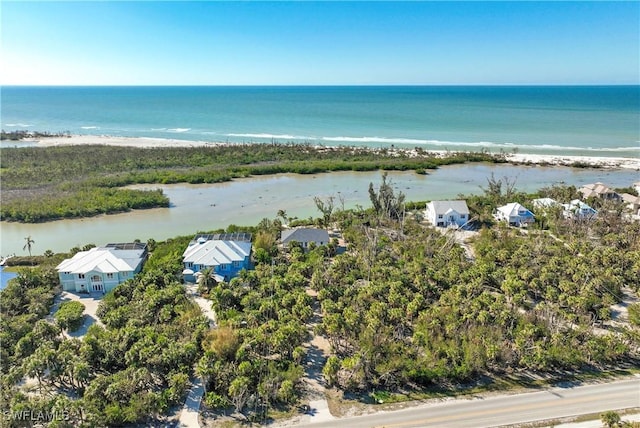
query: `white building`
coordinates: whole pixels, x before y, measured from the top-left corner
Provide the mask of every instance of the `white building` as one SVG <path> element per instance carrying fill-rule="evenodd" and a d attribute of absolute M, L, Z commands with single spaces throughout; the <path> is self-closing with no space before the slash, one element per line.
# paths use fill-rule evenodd
<path fill-rule="evenodd" d="M 63 290 L 79 292 L 108 292 L 124 281 L 131 279 L 140 271 L 147 257 L 147 246 L 143 243 L 123 243 L 119 244 L 109 244 L 104 247 L 95 247 L 87 251 L 80 251 L 71 258 L 63 261 L 56 267 Z"/>
<path fill-rule="evenodd" d="M 547 198 L 541 198 L 535 199 L 532 201 L 533 205 L 534 208 L 539 209 L 543 209 L 541 210 L 552 208 L 560 205 L 560 203 L 555 200 L 551 198 L 545 197 Z"/>
<path fill-rule="evenodd" d="M 446 200 L 444 201 L 432 201 L 426 204 L 426 208 L 424 212 L 425 217 L 432 225 L 439 227 L 445 227 L 454 226 L 459 227 L 470 221 L 468 206 L 464 200 Z"/>
<path fill-rule="evenodd" d="M 533 213 L 519 203 L 514 202 L 497 208 L 494 217 L 499 221 L 506 221 L 509 225 L 521 227 L 531 224 L 535 221 L 535 217 Z"/>
<path fill-rule="evenodd" d="M 565 218 L 585 220 L 590 219 L 594 219 L 597 215 L 597 211 L 593 208 L 581 200 L 576 199 L 571 201 L 567 204 L 563 204 L 563 215 Z"/>

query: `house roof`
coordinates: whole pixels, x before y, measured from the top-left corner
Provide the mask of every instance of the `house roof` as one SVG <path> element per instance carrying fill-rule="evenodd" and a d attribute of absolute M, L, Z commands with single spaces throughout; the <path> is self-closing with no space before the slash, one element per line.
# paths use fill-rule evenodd
<path fill-rule="evenodd" d="M 600 182 L 596 182 L 598 183 L 588 184 L 583 186 L 579 189 L 585 197 L 598 196 L 615 193 L 612 189 Z"/>
<path fill-rule="evenodd" d="M 328 231 L 323 229 L 307 228 L 299 228 L 297 229 L 291 229 L 282 231 L 281 238 L 281 243 L 286 243 L 294 241 L 301 242 L 322 242 L 326 243 L 329 242 L 329 236 Z"/>
<path fill-rule="evenodd" d="M 454 211 L 460 214 L 469 214 L 469 210 L 465 200 L 446 200 L 442 201 L 432 201 L 427 204 L 427 206 L 431 206 L 433 211 L 437 214 L 446 214 L 452 211 Z"/>
<path fill-rule="evenodd" d="M 551 198 L 545 197 L 546 198 L 541 198 L 535 199 L 531 202 L 533 203 L 534 207 L 541 208 L 546 208 L 553 207 L 559 205 L 559 203 L 555 200 Z"/>
<path fill-rule="evenodd" d="M 244 261 L 246 257 L 250 255 L 251 249 L 251 242 L 243 241 L 211 240 L 205 240 L 201 238 L 196 242 L 192 241 L 183 253 L 183 261 L 204 266 L 215 266 L 223 264 L 228 264 L 235 261 Z"/>
<path fill-rule="evenodd" d="M 564 208 L 568 210 L 590 210 L 594 212 L 596 212 L 597 211 L 584 202 L 578 199 L 576 199 L 571 201 L 567 204 L 563 204 Z"/>
<path fill-rule="evenodd" d="M 121 272 L 134 271 L 137 267 L 144 259 L 146 255 L 146 245 L 144 249 L 128 250 L 121 250 L 111 247 L 95 247 L 87 251 L 82 251 L 75 254 L 72 258 L 63 260 L 56 268 L 59 271 L 77 274 L 83 274 L 94 271 L 104 273 L 116 273 Z"/>
<path fill-rule="evenodd" d="M 496 208 L 504 215 L 510 217 L 534 217 L 533 213 L 523 206 L 516 202 L 515 202 Z M 521 214 L 521 211 L 525 212 Z"/>
<path fill-rule="evenodd" d="M 640 197 L 638 196 L 632 195 L 628 193 L 622 193 L 620 196 L 624 202 L 636 204 L 640 204 Z"/>
<path fill-rule="evenodd" d="M 138 242 L 134 242 L 132 243 L 110 243 L 104 246 L 104 248 L 111 248 L 119 250 L 144 250 L 148 247 L 146 243 Z"/>
<path fill-rule="evenodd" d="M 252 236 L 250 233 L 242 232 L 235 232 L 233 233 L 227 233 L 205 234 L 197 234 L 191 242 L 195 243 L 202 240 L 208 241 L 211 240 L 232 241 L 236 241 L 251 242 Z"/>

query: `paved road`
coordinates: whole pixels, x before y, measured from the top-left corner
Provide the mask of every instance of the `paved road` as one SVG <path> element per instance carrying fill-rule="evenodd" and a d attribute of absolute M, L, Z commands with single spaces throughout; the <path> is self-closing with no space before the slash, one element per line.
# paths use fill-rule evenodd
<path fill-rule="evenodd" d="M 398 411 L 386 412 L 351 418 L 335 419 L 328 423 L 322 422 L 305 425 L 312 428 L 337 427 L 362 428 L 388 428 L 438 427 L 475 428 L 491 427 L 585 414 L 635 407 L 640 407 L 640 378 L 571 388 L 557 387 L 538 392 L 505 396 L 496 396 L 484 399 L 452 400 Z"/>

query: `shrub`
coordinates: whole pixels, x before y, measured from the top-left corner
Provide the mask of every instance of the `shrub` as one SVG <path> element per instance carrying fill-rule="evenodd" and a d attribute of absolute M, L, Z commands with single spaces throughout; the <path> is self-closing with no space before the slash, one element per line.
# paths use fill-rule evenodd
<path fill-rule="evenodd" d="M 83 325 L 83 314 L 85 307 L 83 304 L 77 301 L 70 301 L 68 302 L 63 302 L 58 310 L 54 315 L 55 320 L 62 329 L 67 329 L 70 331 L 76 331 Z"/>
<path fill-rule="evenodd" d="M 640 326 L 640 303 L 636 303 L 628 306 L 628 314 L 630 323 L 636 326 Z"/>

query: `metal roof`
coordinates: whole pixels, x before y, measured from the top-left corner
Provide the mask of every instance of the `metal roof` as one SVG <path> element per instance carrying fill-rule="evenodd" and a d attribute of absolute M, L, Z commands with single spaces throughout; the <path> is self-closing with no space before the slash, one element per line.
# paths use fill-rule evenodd
<path fill-rule="evenodd" d="M 300 242 L 304 242 L 329 243 L 329 236 L 328 231 L 323 229 L 307 228 L 300 228 L 298 229 L 291 229 L 282 231 L 281 235 L 281 239 L 282 243 L 285 243 L 295 241 Z"/>
<path fill-rule="evenodd" d="M 222 264 L 228 264 L 235 261 L 244 261 L 246 257 L 250 255 L 251 249 L 251 242 L 243 241 L 213 240 L 196 242 L 192 241 L 183 253 L 183 262 L 189 262 L 195 265 L 208 266 L 216 266 Z"/>
<path fill-rule="evenodd" d="M 77 274 L 85 274 L 92 271 L 106 273 L 112 273 L 134 271 L 146 256 L 146 244 L 144 249 L 128 250 L 121 250 L 111 247 L 95 247 L 87 251 L 82 251 L 75 254 L 72 258 L 63 260 L 56 268 L 59 271 Z"/>
<path fill-rule="evenodd" d="M 527 208 L 516 202 L 513 202 L 497 208 L 498 211 L 502 212 L 505 216 L 512 217 L 534 217 L 533 213 L 527 209 Z"/>
<path fill-rule="evenodd" d="M 469 210 L 465 200 L 445 200 L 443 201 L 432 201 L 427 204 L 427 206 L 431 206 L 435 214 L 446 214 L 449 210 L 453 210 L 460 214 L 469 214 Z"/>

